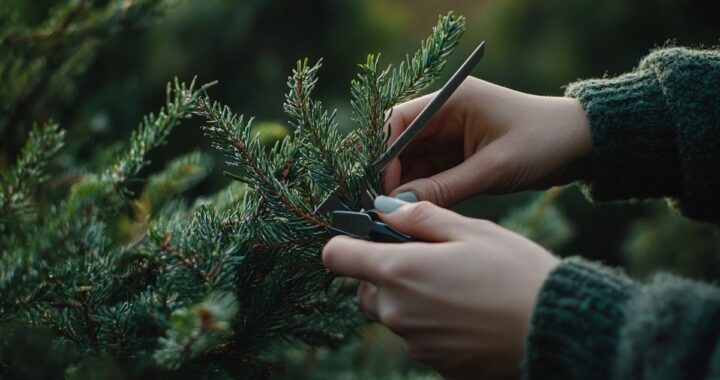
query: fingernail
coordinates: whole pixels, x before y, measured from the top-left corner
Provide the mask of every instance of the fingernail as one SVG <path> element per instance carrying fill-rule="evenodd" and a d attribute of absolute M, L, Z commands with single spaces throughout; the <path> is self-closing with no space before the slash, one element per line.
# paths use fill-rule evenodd
<path fill-rule="evenodd" d="M 407 203 L 402 200 L 396 198 L 385 196 L 379 195 L 381 196 L 376 197 L 374 203 L 375 207 L 379 212 L 386 213 L 390 213 L 394 211 L 403 205 Z"/>
<path fill-rule="evenodd" d="M 413 192 L 407 191 L 409 192 L 402 192 L 395 195 L 395 198 L 399 199 L 403 201 L 413 203 L 418 201 L 418 199 L 415 193 Z"/>

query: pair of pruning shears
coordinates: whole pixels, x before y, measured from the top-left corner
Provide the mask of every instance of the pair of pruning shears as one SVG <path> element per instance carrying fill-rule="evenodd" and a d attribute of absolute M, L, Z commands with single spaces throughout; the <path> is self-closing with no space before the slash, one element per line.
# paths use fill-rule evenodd
<path fill-rule="evenodd" d="M 330 230 L 337 235 L 346 235 L 360 239 L 384 242 L 403 242 L 416 241 L 412 237 L 395 230 L 382 222 L 377 213 L 373 208 L 374 196 L 368 189 L 363 189 L 360 198 L 361 211 L 350 210 L 341 200 L 339 196 L 340 191 L 336 188 L 315 210 L 316 214 L 331 214 L 331 221 Z M 466 60 L 430 101 L 390 147 L 373 162 L 373 167 L 378 173 L 382 173 L 393 159 L 397 157 L 423 129 L 475 67 L 484 54 L 484 42 L 481 42 Z"/>

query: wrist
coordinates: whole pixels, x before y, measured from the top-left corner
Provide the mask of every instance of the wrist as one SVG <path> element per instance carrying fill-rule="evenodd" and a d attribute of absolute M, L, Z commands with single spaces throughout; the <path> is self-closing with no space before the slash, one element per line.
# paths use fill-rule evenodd
<path fill-rule="evenodd" d="M 643 198 L 663 196 L 677 197 L 683 194 L 683 168 L 679 153 L 677 134 L 673 124 L 673 116 L 668 106 L 664 88 L 660 83 L 657 72 L 650 68 L 643 68 L 615 78 L 593 79 L 571 84 L 566 91 L 566 97 L 576 99 L 583 105 L 589 121 L 592 142 L 591 169 L 586 178 L 586 194 L 596 201 L 609 201 L 633 198 Z"/>
<path fill-rule="evenodd" d="M 561 98 L 565 103 L 566 110 L 565 114 L 568 121 L 568 131 L 571 135 L 570 139 L 571 143 L 567 162 L 569 163 L 568 176 L 571 181 L 581 180 L 589 178 L 591 174 L 592 137 L 591 133 L 590 124 L 584 108 L 580 101 L 574 98 Z"/>

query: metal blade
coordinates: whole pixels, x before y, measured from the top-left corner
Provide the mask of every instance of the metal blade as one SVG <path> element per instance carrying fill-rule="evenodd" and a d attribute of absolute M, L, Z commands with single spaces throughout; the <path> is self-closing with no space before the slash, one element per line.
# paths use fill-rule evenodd
<path fill-rule="evenodd" d="M 373 195 L 374 191 L 373 190 L 372 194 L 370 190 L 367 190 L 361 193 L 360 204 L 362 210 L 366 211 L 374 208 L 374 200 L 376 196 Z"/>
<path fill-rule="evenodd" d="M 337 187 L 327 196 L 315 210 L 314 213 L 317 215 L 328 215 L 334 211 L 341 210 L 345 210 L 349 211 L 349 208 L 340 200 L 339 196 L 341 192 L 341 188 Z"/>
<path fill-rule="evenodd" d="M 379 172 L 383 171 L 393 159 L 397 157 L 407 146 L 423 129 L 447 100 L 472 71 L 484 55 L 484 42 L 483 40 L 473 52 L 435 96 L 423 109 L 412 122 L 395 141 L 373 164 L 374 168 Z"/>

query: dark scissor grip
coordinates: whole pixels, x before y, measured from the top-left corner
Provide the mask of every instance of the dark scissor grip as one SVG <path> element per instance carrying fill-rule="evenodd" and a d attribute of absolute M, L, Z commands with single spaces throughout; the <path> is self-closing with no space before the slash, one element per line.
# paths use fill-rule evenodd
<path fill-rule="evenodd" d="M 332 220 L 330 229 L 334 235 L 345 235 L 360 239 L 381 242 L 398 243 L 416 241 L 411 237 L 396 230 L 379 220 L 376 213 L 372 210 L 367 212 L 343 211 L 336 211 L 332 212 Z"/>

